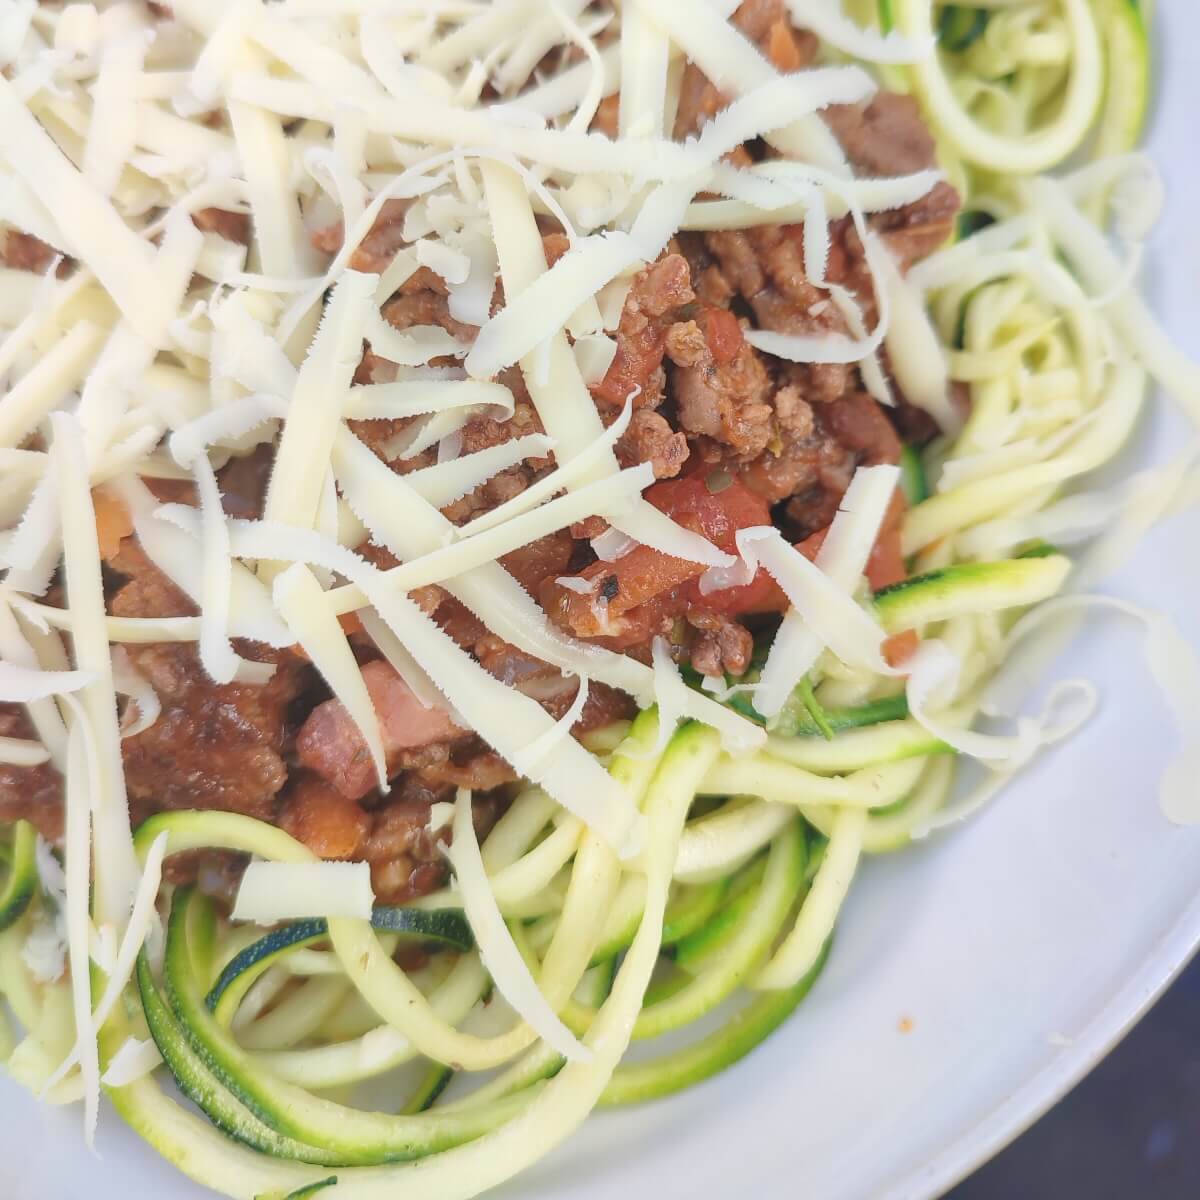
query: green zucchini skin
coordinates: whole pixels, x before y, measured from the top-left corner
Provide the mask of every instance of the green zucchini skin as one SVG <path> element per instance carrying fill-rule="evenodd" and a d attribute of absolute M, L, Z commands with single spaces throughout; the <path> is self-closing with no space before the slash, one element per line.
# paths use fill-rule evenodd
<path fill-rule="evenodd" d="M 1030 605 L 1046 599 L 1058 592 L 1070 571 L 1070 560 L 1059 553 L 1045 556 L 1000 561 L 958 564 L 912 578 L 883 589 L 875 594 L 874 605 L 885 629 L 890 633 L 915 628 L 969 612 L 993 612 Z"/>
<path fill-rule="evenodd" d="M 144 950 L 139 956 L 136 969 L 136 979 L 145 1017 L 151 1036 L 182 1093 L 202 1110 L 214 1126 L 233 1139 L 271 1157 L 325 1166 L 338 1165 L 337 1158 L 317 1148 L 280 1135 L 235 1100 L 192 1049 L 180 1025 L 155 983 L 147 955 Z"/>
<path fill-rule="evenodd" d="M 328 935 L 328 927 L 325 919 L 318 918 L 294 922 L 271 931 L 234 957 L 223 970 L 206 998 L 207 1007 L 226 1026 L 251 983 L 270 966 L 291 951 L 310 946 Z M 435 943 L 450 949 L 464 951 L 473 947 L 474 941 L 469 924 L 461 911 L 454 909 L 425 910 L 395 906 L 379 906 L 372 912 L 371 925 L 381 931 L 398 933 L 420 943 Z"/>
<path fill-rule="evenodd" d="M 36 850 L 37 834 L 35 829 L 28 821 L 19 821 L 15 824 L 8 875 L 0 892 L 0 931 L 7 929 L 23 916 L 30 904 L 38 886 L 38 874 L 36 862 Z"/>
<path fill-rule="evenodd" d="M 332 1176 L 327 1179 L 315 1182 L 286 1194 L 281 1192 L 265 1193 L 258 1195 L 254 1200 L 309 1200 L 325 1189 L 336 1186 L 338 1182 L 338 1176 Z"/>
<path fill-rule="evenodd" d="M 907 504 L 911 507 L 927 499 L 930 493 L 926 472 L 919 452 L 913 446 L 905 445 L 901 451 L 900 464 L 901 475 L 900 484 Z"/>
<path fill-rule="evenodd" d="M 606 1107 L 645 1102 L 667 1096 L 712 1077 L 741 1060 L 763 1042 L 785 1021 L 812 989 L 828 958 L 829 942 L 807 975 L 792 988 L 760 995 L 717 1030 L 689 1046 L 654 1060 L 619 1067 L 601 1097 L 599 1104 Z"/>
<path fill-rule="evenodd" d="M 194 1054 L 220 1086 L 263 1125 L 291 1141 L 315 1146 L 333 1159 L 330 1165 L 367 1166 L 420 1158 L 468 1141 L 496 1127 L 523 1108 L 529 1097 L 519 1096 L 462 1114 L 426 1114 L 407 1116 L 367 1112 L 324 1100 L 275 1076 L 237 1043 L 208 1010 L 192 964 L 187 938 L 192 906 L 210 907 L 210 901 L 192 888 L 181 888 L 174 893 L 168 925 L 164 969 L 165 995 L 184 1038 Z"/>
<path fill-rule="evenodd" d="M 909 715 L 907 698 L 901 693 L 861 705 L 847 708 L 823 708 L 822 713 L 824 722 L 833 733 L 903 719 Z M 813 737 L 824 737 L 824 732 L 807 709 L 801 698 L 792 697 L 785 705 L 772 730 L 782 736 Z M 744 696 L 736 695 L 729 700 L 729 706 L 759 724 L 765 724 L 765 720 Z"/>
<path fill-rule="evenodd" d="M 963 52 L 982 36 L 988 24 L 989 13 L 986 9 L 968 8 L 948 4 L 942 11 L 939 23 L 939 42 L 942 49 L 956 53 Z"/>
<path fill-rule="evenodd" d="M 443 1064 L 433 1062 L 404 1106 L 399 1110 L 401 1115 L 414 1115 L 430 1109 L 449 1084 L 454 1075 L 453 1069 Z"/>
<path fill-rule="evenodd" d="M 206 1006 L 226 1025 L 250 985 L 270 966 L 289 951 L 311 945 L 327 935 L 327 924 L 323 919 L 296 922 L 272 931 L 236 955 L 221 972 L 206 998 Z"/>

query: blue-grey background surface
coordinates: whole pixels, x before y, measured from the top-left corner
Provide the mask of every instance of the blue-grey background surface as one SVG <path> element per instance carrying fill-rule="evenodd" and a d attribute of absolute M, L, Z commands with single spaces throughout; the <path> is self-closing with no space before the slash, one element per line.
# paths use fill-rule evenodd
<path fill-rule="evenodd" d="M 1084 1082 L 1008 1149 L 949 1194 L 948 1200 L 1016 1200 L 1193 1200 L 1200 1195 L 1200 962 L 1198 958 L 1148 1016 Z"/>

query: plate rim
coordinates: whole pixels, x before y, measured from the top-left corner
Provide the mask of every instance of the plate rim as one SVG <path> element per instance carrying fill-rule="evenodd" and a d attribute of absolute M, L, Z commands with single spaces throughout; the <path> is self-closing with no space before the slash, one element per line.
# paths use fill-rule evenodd
<path fill-rule="evenodd" d="M 1014 1142 L 1091 1073 L 1134 1028 L 1194 958 L 1200 958 L 1200 893 L 1161 936 L 1138 970 L 1104 1000 L 1084 1028 L 1062 1051 L 993 1107 L 985 1116 L 950 1142 L 925 1163 L 909 1170 L 884 1190 L 879 1200 L 936 1200 L 985 1165 Z"/>

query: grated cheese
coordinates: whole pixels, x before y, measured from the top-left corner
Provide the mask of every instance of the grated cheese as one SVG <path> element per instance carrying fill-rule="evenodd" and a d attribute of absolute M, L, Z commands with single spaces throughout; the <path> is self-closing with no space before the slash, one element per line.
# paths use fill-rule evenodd
<path fill-rule="evenodd" d="M 405 479 L 419 496 L 434 507 L 441 509 L 469 494 L 499 473 L 529 458 L 545 458 L 553 448 L 550 440 L 543 435 L 535 434 L 505 442 L 409 473 Z"/>
<path fill-rule="evenodd" d="M 601 288 L 643 257 L 638 240 L 631 235 L 617 231 L 598 234 L 583 240 L 566 252 L 555 264 L 508 299 L 505 307 L 482 328 L 463 364 L 474 378 L 488 379 L 524 357 L 563 328 L 572 314 Z"/>
<path fill-rule="evenodd" d="M 135 736 L 154 724 L 161 713 L 162 705 L 152 685 L 135 669 L 125 647 L 117 645 L 111 651 L 114 685 L 117 694 L 126 696 L 136 710 L 137 717 L 129 721 L 129 710 L 122 715 L 121 728 L 122 739 Z"/>
<path fill-rule="evenodd" d="M 6 703 L 28 703 L 46 698 L 74 693 L 94 682 L 95 676 L 89 671 L 50 671 L 20 666 L 10 662 L 0 662 L 0 695 Z"/>
<path fill-rule="evenodd" d="M 826 44 L 854 58 L 882 64 L 912 64 L 930 58 L 936 51 L 936 38 L 913 39 L 894 29 L 884 35 L 857 24 L 827 0 L 784 0 L 795 26 L 812 31 Z"/>
<path fill-rule="evenodd" d="M 80 694 L 75 724 L 86 724 L 90 762 L 86 790 L 92 816 L 96 854 L 106 867 L 97 877 L 94 909 L 98 919 L 123 926 L 135 891 L 138 873 L 133 847 L 117 719 L 95 514 L 89 490 L 82 436 L 77 420 L 64 412 L 52 415 L 53 438 L 51 452 L 61 505 L 64 576 L 67 601 L 72 617 L 72 648 L 76 667 L 92 676 Z"/>
<path fill-rule="evenodd" d="M 816 558 L 815 565 L 843 593 L 852 593 L 860 581 L 899 481 L 899 470 L 891 465 L 858 468 L 845 493 Z M 824 645 L 816 632 L 797 609 L 792 608 L 786 615 L 773 641 L 754 695 L 755 709 L 769 718 L 778 713 L 795 688 L 814 665 Z"/>
<path fill-rule="evenodd" d="M 156 1045 L 150 1038 L 145 1040 L 129 1037 L 113 1054 L 101 1079 L 101 1083 L 106 1087 L 119 1088 L 129 1086 L 153 1072 L 164 1061 Z"/>
<path fill-rule="evenodd" d="M 145 485 L 133 478 L 126 477 L 115 481 L 110 485 L 129 510 L 140 545 L 154 565 L 198 605 L 203 592 L 203 570 L 197 538 L 199 532 L 195 510 L 185 506 L 159 506 Z M 294 639 L 274 609 L 269 589 L 241 562 L 232 562 L 229 634 L 262 642 L 278 648 L 294 644 Z M 181 621 L 189 623 L 178 628 L 186 630 L 199 623 L 192 618 L 128 618 L 114 628 L 141 629 L 148 635 L 145 640 L 158 640 Z"/>
<path fill-rule="evenodd" d="M 369 919 L 375 903 L 369 867 L 365 862 L 322 862 L 292 863 L 252 861 L 244 872 L 231 915 L 233 920 L 268 925 L 279 921 L 318 918 L 346 918 Z"/>
<path fill-rule="evenodd" d="M 84 376 L 99 350 L 103 340 L 103 331 L 91 322 L 81 321 L 73 326 L 34 366 L 0 397 L 0 446 L 17 447 L 52 410 L 62 403 L 65 394 L 75 387 Z"/>
<path fill-rule="evenodd" d="M 771 526 L 739 530 L 736 539 L 739 551 L 747 561 L 761 563 L 785 592 L 791 604 L 819 641 L 848 665 L 860 667 L 885 675 L 891 672 L 880 652 L 885 635 L 879 624 L 818 567 L 785 541 L 780 533 Z"/>
<path fill-rule="evenodd" d="M 135 329 L 151 340 L 161 315 L 151 250 L 133 233 L 104 196 L 77 171 L 22 102 L 12 83 L 0 75 L 0 156 L 41 199 L 55 223 L 58 235 L 51 241 L 71 251 L 74 256 L 84 260 Z"/>
<path fill-rule="evenodd" d="M 744 97 L 778 80 L 778 74 L 753 43 L 715 7 L 678 0 L 636 0 L 650 19 L 664 29 L 695 65 L 721 90 Z M 770 142 L 786 155 L 845 173 L 845 159 L 832 133 L 817 117 L 808 114 L 828 103 L 853 103 L 868 96 L 875 88 L 863 71 L 855 73 L 849 99 L 810 97 L 811 103 L 797 111 L 789 107 L 775 108 L 775 113 L 795 113 L 792 120 L 781 123 L 771 113 L 766 114 L 767 127 L 750 136 L 766 133 Z M 733 123 L 727 108 L 710 122 L 706 131 L 724 121 L 724 128 L 709 135 L 712 140 L 727 140 Z"/>
<path fill-rule="evenodd" d="M 324 472 L 312 470 L 313 462 L 327 462 L 338 426 L 340 411 L 336 398 L 346 394 L 361 354 L 362 332 L 368 310 L 373 307 L 375 277 L 347 271 L 335 288 L 291 394 L 264 507 L 264 519 L 285 521 L 303 528 L 311 528 L 316 518 Z"/>
<path fill-rule="evenodd" d="M 497 903 L 481 857 L 473 823 L 471 792 L 459 788 L 455 805 L 452 840 L 447 853 L 455 873 L 457 888 L 477 943 L 483 963 L 503 998 L 547 1044 L 572 1061 L 588 1061 L 592 1056 L 590 1050 L 576 1039 L 550 1006 L 513 941 Z"/>
<path fill-rule="evenodd" d="M 50 757 L 48 750 L 38 741 L 28 739 L 4 736 L 0 738 L 0 763 L 23 767 L 33 767 L 49 761 Z"/>
<path fill-rule="evenodd" d="M 99 70 L 92 92 L 93 105 L 82 165 L 85 178 L 103 195 L 111 196 L 117 188 L 122 169 L 133 151 L 137 138 L 137 92 L 148 43 L 147 37 L 138 32 L 112 38 L 101 51 Z"/>

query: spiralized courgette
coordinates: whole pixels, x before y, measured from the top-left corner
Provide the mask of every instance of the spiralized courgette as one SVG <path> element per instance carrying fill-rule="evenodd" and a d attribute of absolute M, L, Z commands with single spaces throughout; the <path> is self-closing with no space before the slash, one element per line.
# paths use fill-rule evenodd
<path fill-rule="evenodd" d="M 864 858 L 899 850 L 988 800 L 1040 750 L 1076 729 L 1095 700 L 1087 684 L 1060 686 L 1040 717 L 1022 716 L 1007 734 L 974 731 L 979 715 L 998 715 L 996 680 L 1010 664 L 1010 630 L 1021 611 L 1098 572 L 1127 530 L 1113 496 L 1088 490 L 1088 477 L 1118 456 L 1145 410 L 1151 375 L 1195 414 L 1200 412 L 1200 373 L 1168 344 L 1131 288 L 1157 196 L 1137 144 L 1149 96 L 1148 9 L 1128 0 L 1017 0 L 946 5 L 923 0 L 861 0 L 853 7 L 863 26 L 941 43 L 937 53 L 910 64 L 874 65 L 883 80 L 917 95 L 969 214 L 956 241 L 916 266 L 893 298 L 922 338 L 887 345 L 897 377 L 928 378 L 929 364 L 904 361 L 935 346 L 937 374 L 958 394 L 961 427 L 904 456 L 906 581 L 861 600 L 885 629 L 942 649 L 957 669 L 913 678 L 848 665 L 826 650 L 781 712 L 765 723 L 743 681 L 730 680 L 724 703 L 768 728 L 764 749 L 738 757 L 724 753 L 714 730 L 690 721 L 661 729 L 656 708 L 590 739 L 611 775 L 646 819 L 640 853 L 624 858 L 538 787 L 524 786 L 478 850 L 496 908 L 543 998 L 585 1050 L 571 1059 L 548 1044 L 499 997 L 454 885 L 370 920 L 337 917 L 260 930 L 231 923 L 198 890 L 164 888 L 164 929 L 141 949 L 134 981 L 98 1030 L 102 1070 L 133 1049 L 161 1055 L 170 1076 L 203 1116 L 176 1104 L 151 1074 L 105 1080 L 111 1103 L 142 1136 L 199 1182 L 234 1198 L 471 1196 L 511 1176 L 568 1136 L 594 1107 L 647 1102 L 704 1080 L 753 1051 L 809 994 L 829 955 L 841 907 Z M 0 988 L 24 1036 L 0 1026 L 0 1050 L 12 1074 L 59 1104 L 84 1094 L 79 1068 L 54 1076 L 77 1042 L 69 980 L 32 971 L 26 945 L 60 918 L 52 888 L 37 893 L 34 830 L 18 825 L 0 861 Z M 316 856 L 279 829 L 237 814 L 177 812 L 155 815 L 135 834 L 138 853 L 230 850 L 275 862 L 308 863 Z M 957 757 L 964 751 L 983 761 L 984 781 L 952 802 Z M 354 1106 L 355 1088 L 394 1079 L 387 1111 Z M 1055 179 L 1043 175 L 1086 151 L 1101 161 Z M 422 966 L 400 966 L 401 941 L 430 953 Z M 631 1041 L 651 1043 L 649 1056 L 622 1061 Z M 704 1027 L 682 1047 L 654 1042 Z M 52 623 L 56 611 L 28 604 L 27 613 Z M 1073 561 L 1067 554 L 1103 534 Z"/>

